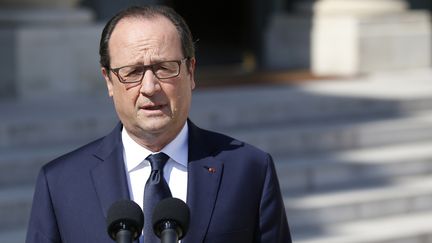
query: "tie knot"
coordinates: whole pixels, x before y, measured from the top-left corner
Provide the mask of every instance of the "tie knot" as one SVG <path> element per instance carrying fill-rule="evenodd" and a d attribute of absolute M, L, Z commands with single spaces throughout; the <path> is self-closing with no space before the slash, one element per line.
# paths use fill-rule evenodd
<path fill-rule="evenodd" d="M 150 162 L 152 170 L 157 170 L 162 171 L 165 165 L 169 158 L 169 156 L 162 152 L 161 153 L 153 154 L 149 155 L 146 159 Z"/>

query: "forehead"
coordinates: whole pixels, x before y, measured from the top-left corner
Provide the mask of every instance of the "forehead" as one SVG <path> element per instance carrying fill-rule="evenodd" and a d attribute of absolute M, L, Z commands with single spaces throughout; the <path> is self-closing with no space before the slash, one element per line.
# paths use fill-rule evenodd
<path fill-rule="evenodd" d="M 178 55 L 179 51 L 181 56 L 181 46 L 179 34 L 175 26 L 170 20 L 163 16 L 156 16 L 152 17 L 126 17 L 118 22 L 112 33 L 108 44 L 110 57 L 113 59 L 117 57 L 123 57 L 126 55 L 138 55 L 150 55 L 154 56 L 173 55 Z"/>

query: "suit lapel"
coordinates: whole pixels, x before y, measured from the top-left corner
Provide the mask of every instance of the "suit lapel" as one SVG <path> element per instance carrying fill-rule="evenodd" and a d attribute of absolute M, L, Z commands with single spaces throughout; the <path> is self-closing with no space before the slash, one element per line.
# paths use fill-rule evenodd
<path fill-rule="evenodd" d="M 218 194 L 220 184 L 223 174 L 223 162 L 214 158 L 211 153 L 212 151 L 211 146 L 205 139 L 200 129 L 188 121 L 189 127 L 189 152 L 188 175 L 188 183 L 187 202 L 191 211 L 191 226 L 187 235 L 183 240 L 184 243 L 190 243 L 203 242 L 209 226 Z M 128 188 L 123 157 L 123 149 L 121 141 L 121 131 L 122 127 L 120 123 L 114 130 L 114 131 L 102 140 L 101 144 L 94 155 L 102 161 L 90 171 L 97 196 L 105 217 L 110 206 L 117 200 L 130 198 Z"/>
<path fill-rule="evenodd" d="M 206 142 L 203 138 L 200 129 L 198 128 L 189 121 L 189 152 L 188 175 L 188 183 L 187 204 L 189 205 L 191 213 L 189 232 L 183 241 L 185 243 L 191 242 L 189 243 L 203 242 L 205 236 L 207 232 L 213 212 L 219 189 L 221 179 L 223 175 L 223 162 L 215 159 L 211 154 L 211 150 L 210 146 L 206 146 Z"/>
<path fill-rule="evenodd" d="M 123 149 L 121 141 L 121 124 L 118 124 L 111 134 L 104 138 L 99 148 L 94 155 L 100 159 L 101 161 L 96 167 L 91 170 L 91 174 L 94 186 L 102 209 L 105 217 L 107 216 L 107 212 L 110 206 L 116 201 L 122 199 L 129 199 L 129 194 L 127 181 L 125 173 L 125 169 L 123 157 Z"/>

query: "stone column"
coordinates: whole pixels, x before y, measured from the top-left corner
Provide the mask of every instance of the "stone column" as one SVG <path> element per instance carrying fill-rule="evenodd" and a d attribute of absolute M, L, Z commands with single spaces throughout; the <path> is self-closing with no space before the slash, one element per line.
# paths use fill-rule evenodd
<path fill-rule="evenodd" d="M 28 99 L 43 98 L 49 96 L 56 96 L 90 94 L 103 89 L 104 85 L 100 74 L 98 62 L 98 44 L 102 26 L 93 23 L 93 13 L 89 10 L 76 7 L 78 0 L 0 0 L 0 54 L 0 72 L 3 76 L 0 80 L 0 98 L 9 98 Z"/>
<path fill-rule="evenodd" d="M 430 15 L 428 11 L 417 11 L 409 10 L 406 1 L 400 0 L 320 0 L 315 3 L 312 38 L 312 71 L 318 75 L 345 75 L 349 76 L 381 70 L 431 67 L 432 63 L 432 32 Z"/>
<path fill-rule="evenodd" d="M 284 11 L 275 12 L 270 18 L 270 20 L 264 34 L 264 43 L 263 47 L 264 53 L 264 66 L 269 69 L 310 69 L 310 44 L 312 24 L 313 12 L 312 13 L 313 0 L 302 0 L 293 4 L 292 8 L 292 12 L 282 12 Z"/>

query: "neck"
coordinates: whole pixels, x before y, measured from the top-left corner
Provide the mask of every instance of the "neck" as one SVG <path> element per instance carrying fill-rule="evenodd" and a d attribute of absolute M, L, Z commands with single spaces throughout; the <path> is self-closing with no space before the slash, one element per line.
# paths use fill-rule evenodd
<path fill-rule="evenodd" d="M 130 137 L 137 143 L 147 149 L 153 152 L 159 152 L 167 145 L 177 137 L 180 132 L 183 128 L 183 126 L 182 126 L 168 133 L 159 133 L 137 132 L 132 132 L 128 130 L 126 130 Z"/>

